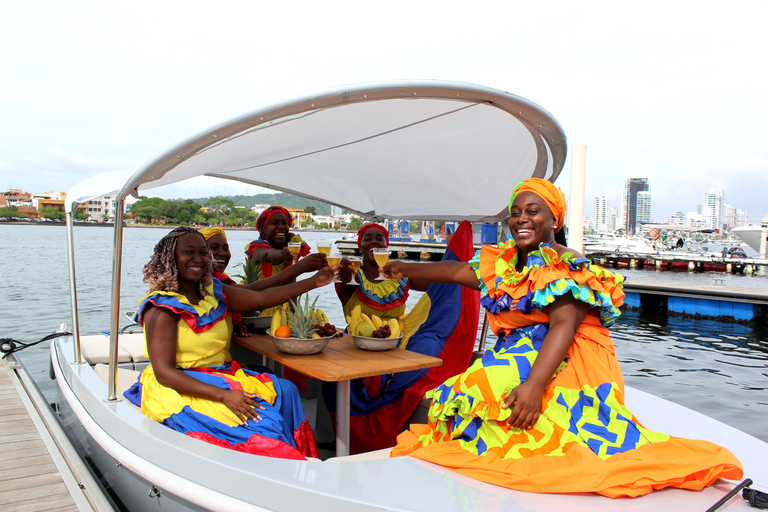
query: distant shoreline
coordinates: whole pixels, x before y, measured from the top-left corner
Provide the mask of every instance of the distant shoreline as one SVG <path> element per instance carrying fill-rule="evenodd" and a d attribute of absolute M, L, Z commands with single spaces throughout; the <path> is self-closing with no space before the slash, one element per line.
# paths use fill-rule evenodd
<path fill-rule="evenodd" d="M 54 220 L 48 221 L 43 221 L 32 219 L 5 219 L 0 219 L 0 224 L 9 225 L 25 225 L 48 226 L 66 226 L 65 221 Z M 179 226 L 174 224 L 166 224 L 162 225 L 156 224 L 145 224 L 136 223 L 132 224 L 125 224 L 124 227 L 129 228 L 146 228 L 173 229 Z M 75 221 L 74 226 L 78 227 L 82 226 L 87 227 L 115 227 L 113 222 L 98 223 L 94 222 Z M 342 230 L 320 229 L 306 229 L 302 228 L 291 230 L 297 232 L 319 232 L 342 233 L 353 233 L 352 231 Z M 259 231 L 254 227 L 236 227 L 228 226 L 221 229 L 228 230 L 253 231 Z"/>

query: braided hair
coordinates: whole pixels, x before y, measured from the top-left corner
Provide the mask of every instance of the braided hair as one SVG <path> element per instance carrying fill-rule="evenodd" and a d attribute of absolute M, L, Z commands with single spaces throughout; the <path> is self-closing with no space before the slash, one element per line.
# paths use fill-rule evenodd
<path fill-rule="evenodd" d="M 154 252 L 150 260 L 143 268 L 144 282 L 149 284 L 148 294 L 155 291 L 178 292 L 179 288 L 178 279 L 178 272 L 175 257 L 175 251 L 178 239 L 185 234 L 193 233 L 205 240 L 202 234 L 195 229 L 187 226 L 180 226 L 170 232 L 161 239 L 154 248 Z M 212 266 L 212 256 L 209 260 L 207 267 L 203 269 L 203 276 L 197 284 L 197 292 L 200 298 L 206 296 L 205 287 L 211 282 Z"/>

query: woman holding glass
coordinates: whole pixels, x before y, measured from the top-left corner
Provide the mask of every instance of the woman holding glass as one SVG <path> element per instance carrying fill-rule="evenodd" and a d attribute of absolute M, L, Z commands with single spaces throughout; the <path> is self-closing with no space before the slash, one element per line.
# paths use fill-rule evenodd
<path fill-rule="evenodd" d="M 432 388 L 450 376 L 465 370 L 469 362 L 475 341 L 479 310 L 479 293 L 454 284 L 437 284 L 405 277 L 398 279 L 379 279 L 383 256 L 388 256 L 388 231 L 378 224 L 369 224 L 358 230 L 358 248 L 362 256 L 361 265 L 353 277 L 354 258 L 343 258 L 339 273 L 342 282 L 335 285 L 346 316 L 359 304 L 363 313 L 386 319 L 399 318 L 403 336 L 399 348 L 444 359 L 444 364 L 439 367 L 396 374 L 354 380 L 351 388 L 350 453 L 359 453 L 394 445 L 398 435 L 428 389 Z M 467 262 L 474 254 L 470 224 L 464 222 L 446 249 L 445 259 Z M 410 289 L 426 291 L 409 313 L 404 313 Z M 335 411 L 335 386 L 324 385 L 323 394 L 329 411 Z"/>

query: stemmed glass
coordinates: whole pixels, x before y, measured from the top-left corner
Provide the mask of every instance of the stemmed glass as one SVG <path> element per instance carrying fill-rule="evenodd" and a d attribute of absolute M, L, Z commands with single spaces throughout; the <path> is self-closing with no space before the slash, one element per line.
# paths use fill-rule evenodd
<path fill-rule="evenodd" d="M 328 265 L 331 267 L 338 267 L 341 262 L 341 253 L 329 253 L 326 258 Z M 334 279 L 330 282 L 342 282 L 338 278 L 338 270 L 334 274 Z"/>
<path fill-rule="evenodd" d="M 349 267 L 352 273 L 351 276 L 351 280 L 345 284 L 350 285 L 359 285 L 355 278 L 358 271 L 362 265 L 362 259 L 359 257 L 348 257 L 347 259 Z"/>
<path fill-rule="evenodd" d="M 327 254 L 331 253 L 332 243 L 328 241 L 320 241 L 318 242 L 317 243 L 317 249 L 319 253 Z"/>
<path fill-rule="evenodd" d="M 389 258 L 390 252 L 387 246 L 384 248 L 373 248 L 372 251 L 376 262 L 379 267 L 382 268 L 387 264 Z M 381 272 L 378 277 L 374 280 L 379 281 L 385 280 L 387 279 Z"/>
<path fill-rule="evenodd" d="M 300 242 L 289 242 L 288 244 L 288 248 L 293 257 L 293 261 L 291 261 L 295 264 L 298 258 L 301 249 L 302 243 Z"/>

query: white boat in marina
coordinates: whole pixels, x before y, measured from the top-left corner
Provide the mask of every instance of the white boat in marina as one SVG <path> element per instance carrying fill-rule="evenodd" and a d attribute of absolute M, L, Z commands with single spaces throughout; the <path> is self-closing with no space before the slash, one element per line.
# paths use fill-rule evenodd
<path fill-rule="evenodd" d="M 750 247 L 755 251 L 759 253 L 760 251 L 761 233 L 762 229 L 761 225 L 750 224 L 731 229 L 731 234 L 734 235 L 745 242 Z"/>
<path fill-rule="evenodd" d="M 256 456 L 228 450 L 186 436 L 145 417 L 130 402 L 118 400 L 122 374 L 118 366 L 142 367 L 119 334 L 122 229 L 122 203 L 128 195 L 202 175 L 236 180 L 321 200 L 374 219 L 498 221 L 505 215 L 509 192 L 519 180 L 532 176 L 556 180 L 565 162 L 566 138 L 556 120 L 540 107 L 514 95 L 469 84 L 427 81 L 361 85 L 331 91 L 260 110 L 212 128 L 160 154 L 137 171 L 95 176 L 75 186 L 66 197 L 74 335 L 53 341 L 50 358 L 62 398 L 59 410 L 72 439 L 109 486 L 115 501 L 128 510 L 418 510 L 523 510 L 578 509 L 604 511 L 633 509 L 704 510 L 723 498 L 738 482 L 722 481 L 699 492 L 668 488 L 636 499 L 610 499 L 592 494 L 554 495 L 528 493 L 489 485 L 409 457 L 388 458 L 388 450 L 319 460 L 296 461 Z M 77 292 L 74 280 L 72 213 L 82 202 L 114 192 L 117 198 L 108 367 L 81 363 L 80 336 L 77 319 Z M 768 492 L 768 444 L 696 412 L 628 387 L 625 402 L 648 428 L 683 437 L 706 439 L 725 446 L 740 458 L 754 488 Z M 739 497 L 729 500 L 722 510 L 751 510 Z"/>

